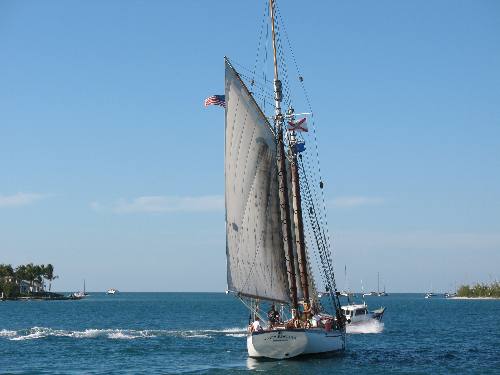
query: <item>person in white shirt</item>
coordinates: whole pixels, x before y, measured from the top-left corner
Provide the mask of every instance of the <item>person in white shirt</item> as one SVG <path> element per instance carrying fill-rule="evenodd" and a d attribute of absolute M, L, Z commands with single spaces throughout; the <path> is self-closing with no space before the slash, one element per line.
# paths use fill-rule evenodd
<path fill-rule="evenodd" d="M 261 325 L 260 320 L 261 319 L 257 318 L 256 319 L 252 324 L 252 330 L 253 332 L 262 331 L 263 329 Z"/>

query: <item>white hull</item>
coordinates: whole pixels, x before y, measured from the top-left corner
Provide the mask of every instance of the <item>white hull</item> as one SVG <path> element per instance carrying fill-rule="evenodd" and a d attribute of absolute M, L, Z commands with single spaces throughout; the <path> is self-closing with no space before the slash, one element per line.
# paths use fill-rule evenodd
<path fill-rule="evenodd" d="M 327 332 L 322 328 L 311 328 L 309 329 L 273 330 L 271 331 L 255 332 L 248 335 L 247 340 L 247 347 L 249 356 L 256 358 L 262 357 L 276 359 L 285 359 L 307 354 L 314 354 L 341 351 L 345 349 L 345 334 L 339 331 L 331 331 Z"/>
<path fill-rule="evenodd" d="M 380 321 L 382 317 L 378 317 L 371 313 L 365 315 L 352 317 L 352 318 L 347 320 L 348 324 L 353 325 L 367 323 L 367 322 L 375 320 Z"/>

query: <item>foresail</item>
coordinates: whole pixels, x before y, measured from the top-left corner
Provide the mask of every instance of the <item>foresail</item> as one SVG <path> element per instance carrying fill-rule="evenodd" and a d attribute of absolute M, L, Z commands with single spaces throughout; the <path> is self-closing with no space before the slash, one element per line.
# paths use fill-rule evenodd
<path fill-rule="evenodd" d="M 228 289 L 234 292 L 266 299 L 286 302 L 290 301 L 288 283 L 281 231 L 277 177 L 275 136 L 268 121 L 230 63 L 226 59 L 225 72 L 226 122 L 225 129 L 225 177 L 227 273 Z"/>

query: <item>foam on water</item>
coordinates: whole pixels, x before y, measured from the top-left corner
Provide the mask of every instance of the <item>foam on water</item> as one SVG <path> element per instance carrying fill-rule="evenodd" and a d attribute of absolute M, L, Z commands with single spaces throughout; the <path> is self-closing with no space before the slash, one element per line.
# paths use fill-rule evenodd
<path fill-rule="evenodd" d="M 0 337 L 12 337 L 17 335 L 17 331 L 14 331 L 2 329 L 1 331 L 0 329 Z"/>
<path fill-rule="evenodd" d="M 225 336 L 234 337 L 246 337 L 246 333 L 240 333 L 236 334 L 228 334 Z"/>
<path fill-rule="evenodd" d="M 184 336 L 187 338 L 209 338 L 212 337 L 206 334 L 188 334 Z"/>
<path fill-rule="evenodd" d="M 38 339 L 49 337 L 66 337 L 80 339 L 89 339 L 98 338 L 117 339 L 121 340 L 125 339 L 132 340 L 130 339 L 152 338 L 160 336 L 170 336 L 188 338 L 211 338 L 215 336 L 244 337 L 246 330 L 243 328 L 229 328 L 217 330 L 213 329 L 201 330 L 140 330 L 118 329 L 94 329 L 92 328 L 79 331 L 66 330 L 43 327 L 32 327 L 32 328 L 15 331 L 2 329 L 0 332 L 0 338 L 5 338 L 14 341 L 18 341 Z"/>
<path fill-rule="evenodd" d="M 381 333 L 384 328 L 384 323 L 374 319 L 368 321 L 351 325 L 353 324 L 348 324 L 346 328 L 346 332 L 350 334 L 374 334 Z"/>

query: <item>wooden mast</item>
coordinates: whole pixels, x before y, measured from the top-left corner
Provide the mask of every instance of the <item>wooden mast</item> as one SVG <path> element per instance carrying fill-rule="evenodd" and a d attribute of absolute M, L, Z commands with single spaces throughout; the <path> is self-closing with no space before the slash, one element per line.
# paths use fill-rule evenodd
<path fill-rule="evenodd" d="M 307 259 L 305 247 L 304 232 L 301 204 L 301 199 L 299 173 L 298 167 L 297 154 L 295 147 L 297 142 L 294 130 L 290 135 L 290 146 L 291 166 L 290 164 L 292 184 L 291 186 L 292 190 L 293 216 L 294 216 L 296 248 L 299 267 L 301 286 L 303 292 L 304 304 L 304 309 L 307 315 L 309 312 L 310 305 L 309 284 L 309 278 L 307 266 Z"/>
<path fill-rule="evenodd" d="M 277 49 L 275 31 L 274 6 L 274 1 L 270 0 L 270 10 L 272 33 L 274 68 L 275 115 L 274 123 L 277 137 L 277 158 L 280 211 L 282 225 L 283 243 L 287 260 L 286 264 L 289 282 L 292 316 L 294 320 L 297 316 L 298 304 L 294 257 L 290 222 L 290 206 L 288 198 L 287 175 L 283 134 L 283 124 L 284 120 L 281 112 L 282 90 L 282 85 L 278 75 Z"/>

